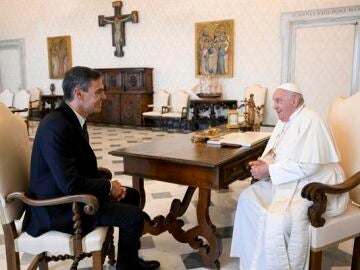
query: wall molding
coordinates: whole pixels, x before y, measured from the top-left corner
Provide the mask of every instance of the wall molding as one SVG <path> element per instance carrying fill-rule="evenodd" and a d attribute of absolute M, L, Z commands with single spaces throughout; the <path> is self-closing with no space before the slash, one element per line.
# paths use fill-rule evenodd
<path fill-rule="evenodd" d="M 353 58 L 352 69 L 352 77 L 350 93 L 352 94 L 360 90 L 360 5 L 353 6 L 308 10 L 282 13 L 281 18 L 282 51 L 281 58 L 281 83 L 294 81 L 295 73 L 296 31 L 298 28 L 337 25 L 355 25 Z"/>
<path fill-rule="evenodd" d="M 19 87 L 23 89 L 27 89 L 26 74 L 25 52 L 25 39 L 13 39 L 9 40 L 0 40 L 0 51 L 3 50 L 16 50 L 19 56 L 19 62 L 20 72 L 21 84 Z M 2 85 L 1 74 L 0 75 L 0 87 L 2 90 Z"/>

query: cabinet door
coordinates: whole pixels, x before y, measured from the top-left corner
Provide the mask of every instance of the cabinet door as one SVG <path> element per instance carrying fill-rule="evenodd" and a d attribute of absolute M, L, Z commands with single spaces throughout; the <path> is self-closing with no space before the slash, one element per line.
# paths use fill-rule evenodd
<path fill-rule="evenodd" d="M 121 115 L 120 111 L 121 105 L 121 94 L 119 93 L 106 93 L 107 97 L 107 99 L 103 101 L 102 106 L 102 110 L 101 114 L 102 118 L 102 122 L 112 124 L 121 124 Z"/>
<path fill-rule="evenodd" d="M 121 106 L 121 110 L 122 124 L 129 125 L 141 125 L 141 95 L 139 94 L 124 94 L 122 95 Z"/>
<path fill-rule="evenodd" d="M 122 89 L 123 87 L 122 80 L 122 76 L 120 72 L 115 70 L 114 71 L 110 71 L 106 72 L 103 76 L 103 81 L 105 88 L 106 91 L 114 89 Z"/>
<path fill-rule="evenodd" d="M 127 70 L 125 74 L 124 72 L 124 85 L 125 91 L 138 90 L 143 90 L 145 86 L 144 79 L 144 75 L 143 70 Z"/>

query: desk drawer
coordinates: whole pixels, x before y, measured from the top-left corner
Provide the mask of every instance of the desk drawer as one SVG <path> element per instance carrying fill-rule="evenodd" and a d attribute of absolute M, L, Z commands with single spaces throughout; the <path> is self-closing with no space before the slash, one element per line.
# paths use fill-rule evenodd
<path fill-rule="evenodd" d="M 250 172 L 246 171 L 246 167 L 249 161 L 255 160 L 262 154 L 263 150 L 264 149 L 259 149 L 252 152 L 244 157 L 236 159 L 225 164 L 220 168 L 220 176 L 223 181 L 224 186 L 228 185 L 237 179 L 242 180 L 250 176 Z"/>

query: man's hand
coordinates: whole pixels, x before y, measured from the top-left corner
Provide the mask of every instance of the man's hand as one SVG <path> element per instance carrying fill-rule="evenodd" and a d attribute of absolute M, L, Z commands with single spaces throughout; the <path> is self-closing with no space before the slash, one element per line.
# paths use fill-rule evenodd
<path fill-rule="evenodd" d="M 112 199 L 113 199 L 118 202 L 119 201 L 123 199 L 126 195 L 126 187 L 122 186 L 119 180 L 111 180 L 112 187 L 110 195 L 111 195 Z"/>
<path fill-rule="evenodd" d="M 250 167 L 251 165 L 251 170 L 250 170 L 252 177 L 259 180 L 265 178 L 269 176 L 269 169 L 268 164 L 264 161 L 259 159 L 259 160 L 249 162 Z"/>

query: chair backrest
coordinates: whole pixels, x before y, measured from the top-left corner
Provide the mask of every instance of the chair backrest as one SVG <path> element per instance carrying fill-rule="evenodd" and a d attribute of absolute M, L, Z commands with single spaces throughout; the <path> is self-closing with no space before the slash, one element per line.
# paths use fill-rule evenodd
<path fill-rule="evenodd" d="M 181 114 L 183 106 L 184 107 L 187 108 L 189 101 L 190 96 L 186 91 L 180 90 L 171 94 L 170 100 L 171 106 L 171 111 L 174 112 L 180 112 Z"/>
<path fill-rule="evenodd" d="M 22 89 L 22 90 L 15 94 L 14 98 L 13 107 L 20 109 L 29 109 L 30 99 L 30 93 L 24 89 Z M 29 113 L 29 111 L 25 112 L 22 112 L 18 114 L 22 116 L 24 117 L 28 117 Z"/>
<path fill-rule="evenodd" d="M 257 84 L 254 85 L 250 86 L 249 86 L 245 88 L 245 98 L 248 99 L 250 98 L 250 94 L 254 94 L 254 101 L 256 106 L 260 107 L 265 105 L 267 91 L 267 87 L 263 87 Z"/>
<path fill-rule="evenodd" d="M 332 129 L 337 146 L 338 146 L 341 157 L 341 165 L 344 170 L 346 177 L 350 177 L 351 176 L 360 170 L 360 112 L 359 108 L 360 104 L 360 92 L 359 92 L 347 98 L 340 97 L 336 97 L 332 103 L 329 111 L 328 118 L 329 123 Z M 360 205 L 360 186 L 358 186 L 350 192 L 351 199 Z"/>
<path fill-rule="evenodd" d="M 20 200 L 15 201 L 10 204 L 5 203 L 5 199 L 8 194 L 16 191 L 23 192 L 27 192 L 29 178 L 30 164 L 30 147 L 27 130 L 25 123 L 19 116 L 14 114 L 4 105 L 0 103 L 0 217 L 2 225 L 10 223 L 15 219 L 19 219 L 24 211 L 24 206 Z"/>
<path fill-rule="evenodd" d="M 41 101 L 40 103 L 41 95 L 41 89 L 37 87 L 36 87 L 30 90 L 30 108 L 33 109 L 40 109 L 40 107 Z"/>
<path fill-rule="evenodd" d="M 13 101 L 14 93 L 13 93 L 8 89 L 6 89 L 0 93 L 0 102 L 1 102 L 7 106 L 8 107 L 14 106 L 13 105 Z"/>
<path fill-rule="evenodd" d="M 155 93 L 154 92 L 154 96 L 153 105 L 154 103 L 153 111 L 157 112 L 161 112 L 163 106 L 168 106 L 169 104 L 169 100 L 170 94 L 163 90 L 161 90 Z"/>

